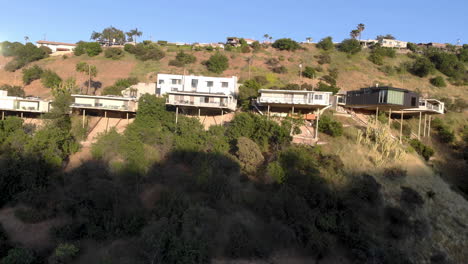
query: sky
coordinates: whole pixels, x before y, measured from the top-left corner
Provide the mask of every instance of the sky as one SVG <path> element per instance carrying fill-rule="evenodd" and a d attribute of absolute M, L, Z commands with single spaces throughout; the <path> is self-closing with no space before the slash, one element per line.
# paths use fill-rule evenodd
<path fill-rule="evenodd" d="M 0 41 L 24 41 L 25 35 L 33 42 L 44 39 L 51 41 L 70 42 L 74 43 L 81 40 L 88 41 L 92 31 L 99 31 L 111 25 L 126 31 L 136 28 L 143 32 L 142 39 L 161 40 L 192 43 L 224 42 L 227 36 L 235 36 L 263 40 L 263 35 L 268 34 L 275 39 L 287 37 L 299 41 L 305 41 L 305 37 L 311 37 L 315 43 L 326 36 L 332 36 L 334 41 L 338 42 L 349 37 L 349 32 L 360 23 L 366 24 L 361 39 L 373 39 L 378 35 L 391 34 L 400 40 L 418 43 L 422 42 L 457 43 L 458 38 L 463 43 L 468 43 L 468 0 L 395 0 L 391 1 L 367 0 L 239 0 L 232 1 L 210 0 L 183 1 L 179 0 L 133 0 L 129 1 L 111 0 L 78 0 L 74 1 L 36 0 L 0 0 Z"/>

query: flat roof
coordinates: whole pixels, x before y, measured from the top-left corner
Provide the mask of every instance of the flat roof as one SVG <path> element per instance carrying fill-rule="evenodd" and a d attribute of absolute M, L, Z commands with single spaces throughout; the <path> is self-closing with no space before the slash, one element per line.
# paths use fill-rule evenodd
<path fill-rule="evenodd" d="M 134 97 L 125 97 L 119 96 L 99 95 L 100 96 L 94 95 L 87 95 L 73 94 L 70 96 L 75 97 L 88 98 L 105 99 L 114 100 L 131 101 L 136 101 L 136 98 Z"/>
<path fill-rule="evenodd" d="M 260 89 L 259 91 L 260 93 L 265 92 L 283 93 L 317 93 L 332 94 L 332 92 L 323 91 L 319 91 L 301 90 L 286 90 L 268 89 Z"/>
<path fill-rule="evenodd" d="M 68 43 L 61 42 L 47 41 L 44 40 L 40 40 L 35 42 L 39 44 L 44 44 L 59 45 L 74 46 L 76 46 L 76 44 Z"/>

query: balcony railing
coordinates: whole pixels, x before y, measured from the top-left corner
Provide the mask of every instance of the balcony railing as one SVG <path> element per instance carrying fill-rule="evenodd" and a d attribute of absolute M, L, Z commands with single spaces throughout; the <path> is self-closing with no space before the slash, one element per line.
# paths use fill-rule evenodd
<path fill-rule="evenodd" d="M 165 103 L 172 105 L 182 105 L 200 107 L 220 108 L 226 108 L 235 109 L 236 103 L 234 102 L 230 103 L 224 102 L 204 102 L 185 100 L 171 100 L 167 99 Z"/>
<path fill-rule="evenodd" d="M 328 104 L 327 100 L 323 99 L 312 99 L 310 100 L 304 99 L 288 98 L 280 97 L 260 97 L 259 100 L 260 103 L 269 103 L 288 104 L 309 105 L 328 105 Z"/>
<path fill-rule="evenodd" d="M 120 106 L 112 105 L 92 104 L 84 104 L 74 103 L 73 102 L 72 107 L 77 107 L 77 108 L 81 107 L 92 108 L 100 109 L 119 110 L 129 110 L 129 107 L 124 105 Z"/>

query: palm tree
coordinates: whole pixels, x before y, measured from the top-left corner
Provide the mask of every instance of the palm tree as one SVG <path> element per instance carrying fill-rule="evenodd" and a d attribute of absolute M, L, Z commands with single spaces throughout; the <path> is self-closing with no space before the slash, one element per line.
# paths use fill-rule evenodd
<path fill-rule="evenodd" d="M 359 35 L 360 34 L 359 30 L 355 29 L 357 30 L 352 30 L 350 33 L 351 38 L 356 39 Z"/>
<path fill-rule="evenodd" d="M 306 40 L 309 44 L 312 40 L 312 38 L 311 37 L 307 37 Z"/>
<path fill-rule="evenodd" d="M 102 34 L 98 32 L 93 31 L 90 38 L 91 39 L 97 41 L 95 40 L 100 40 L 102 36 Z"/>
<path fill-rule="evenodd" d="M 130 32 L 131 34 L 134 38 L 133 38 L 136 45 L 136 37 L 141 37 L 143 33 L 136 28 L 131 30 L 130 30 L 129 34 Z"/>
<path fill-rule="evenodd" d="M 361 34 L 365 29 L 365 25 L 363 23 L 359 23 L 361 24 L 358 24 L 357 29 L 359 32 L 359 41 L 361 38 Z"/>
<path fill-rule="evenodd" d="M 25 44 L 29 41 L 29 37 L 28 36 L 24 36 Z"/>
<path fill-rule="evenodd" d="M 265 43 L 269 37 L 269 34 L 264 34 L 263 38 L 264 36 L 265 39 Z"/>

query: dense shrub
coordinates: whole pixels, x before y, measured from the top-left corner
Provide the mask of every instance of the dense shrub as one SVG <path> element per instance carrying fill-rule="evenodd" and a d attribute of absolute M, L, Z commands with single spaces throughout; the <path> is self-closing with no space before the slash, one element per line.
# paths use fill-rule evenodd
<path fill-rule="evenodd" d="M 129 87 L 138 83 L 139 82 L 137 78 L 133 77 L 128 77 L 130 78 L 123 79 L 119 79 L 111 86 L 105 87 L 102 92 L 103 95 L 117 95 L 121 96 L 122 95 L 121 92 L 125 89 Z"/>
<path fill-rule="evenodd" d="M 255 52 L 261 50 L 262 48 L 261 43 L 260 45 L 259 41 L 254 41 L 256 42 L 253 42 L 251 46 L 252 46 L 252 48 Z"/>
<path fill-rule="evenodd" d="M 417 192 L 413 189 L 409 187 L 403 187 L 402 185 L 401 190 L 402 190 L 400 200 L 408 206 L 413 207 L 421 207 L 424 203 L 423 197 Z"/>
<path fill-rule="evenodd" d="M 58 86 L 59 86 L 62 81 L 62 80 L 56 73 L 51 70 L 47 70 L 49 69 L 45 70 L 44 71 L 41 76 L 41 82 L 45 87 L 50 88 L 54 88 Z"/>
<path fill-rule="evenodd" d="M 0 51 L 4 56 L 11 56 L 15 57 L 3 67 L 7 71 L 14 71 L 26 65 L 31 62 L 36 61 L 48 57 L 48 53 L 42 49 L 38 48 L 33 43 L 28 43 L 24 45 L 17 42 L 13 43 L 7 42 L 3 42 Z"/>
<path fill-rule="evenodd" d="M 425 77 L 433 72 L 435 68 L 432 62 L 428 59 L 424 57 L 420 57 L 415 60 L 409 67 L 408 71 L 411 73 L 420 77 Z"/>
<path fill-rule="evenodd" d="M 383 173 L 383 176 L 391 180 L 400 180 L 406 177 L 407 175 L 407 171 L 401 168 L 397 167 L 392 167 L 394 168 L 386 168 Z"/>
<path fill-rule="evenodd" d="M 324 53 L 320 55 L 316 55 L 315 57 L 319 60 L 317 62 L 321 65 L 326 64 L 330 64 L 331 62 L 331 56 L 329 55 L 330 54 Z"/>
<path fill-rule="evenodd" d="M 104 53 L 104 56 L 107 58 L 114 59 L 112 60 L 117 60 L 121 59 L 124 55 L 124 51 L 120 48 L 110 47 L 112 48 L 107 48 Z"/>
<path fill-rule="evenodd" d="M 0 90 L 4 90 L 7 91 L 9 96 L 13 96 L 24 97 L 25 95 L 24 89 L 23 88 L 19 86 L 13 86 L 4 84 L 6 85 L 0 85 Z"/>
<path fill-rule="evenodd" d="M 271 46 L 279 50 L 296 51 L 294 50 L 300 49 L 300 45 L 295 41 L 289 38 L 284 38 L 280 39 L 277 39 Z"/>
<path fill-rule="evenodd" d="M 451 143 L 455 140 L 455 136 L 453 131 L 439 118 L 436 118 L 433 120 L 432 127 L 436 130 L 438 138 L 444 143 Z"/>
<path fill-rule="evenodd" d="M 332 37 L 325 37 L 316 44 L 317 48 L 322 49 L 326 51 L 332 50 L 334 47 L 333 40 L 332 42 Z"/>
<path fill-rule="evenodd" d="M 268 84 L 269 82 L 267 78 L 265 77 L 267 76 L 260 75 L 259 76 L 255 76 L 254 79 L 258 84 L 262 86 Z"/>
<path fill-rule="evenodd" d="M 342 135 L 343 133 L 343 127 L 341 123 L 335 120 L 329 115 L 323 115 L 319 120 L 319 132 L 321 132 L 329 135 L 333 137 L 337 137 Z"/>
<path fill-rule="evenodd" d="M 156 45 L 152 43 L 148 43 L 144 42 L 133 46 L 133 47 L 128 46 L 124 47 L 125 51 L 134 54 L 136 58 L 143 61 L 152 60 L 159 60 L 165 57 L 165 53 Z"/>
<path fill-rule="evenodd" d="M 212 72 L 220 74 L 221 73 L 228 69 L 229 65 L 229 59 L 224 55 L 220 53 L 216 53 L 209 58 L 209 60 L 205 61 L 205 64 L 208 70 Z"/>
<path fill-rule="evenodd" d="M 8 255 L 4 258 L 1 260 L 1 264 L 32 264 L 34 263 L 36 258 L 31 250 L 22 248 L 15 248 L 8 251 Z"/>
<path fill-rule="evenodd" d="M 125 44 L 124 47 L 124 51 L 128 52 L 129 53 L 134 54 L 135 52 L 135 45 L 133 44 Z"/>
<path fill-rule="evenodd" d="M 77 56 L 82 56 L 80 55 L 86 54 L 91 57 L 99 55 L 102 51 L 101 45 L 99 43 L 95 42 L 85 42 L 81 41 L 77 43 L 77 45 L 74 50 L 74 54 Z"/>
<path fill-rule="evenodd" d="M 414 148 L 416 152 L 422 156 L 426 161 L 430 159 L 430 157 L 434 154 L 434 150 L 428 146 L 425 145 L 418 140 L 416 139 L 411 139 L 409 143 Z"/>
<path fill-rule="evenodd" d="M 262 154 L 260 149 L 257 144 L 248 138 L 244 137 L 237 138 L 237 140 L 235 153 L 240 162 L 242 170 L 250 174 L 255 174 L 263 162 L 264 158 Z"/>
<path fill-rule="evenodd" d="M 280 74 L 284 74 L 288 72 L 287 68 L 284 66 L 280 65 L 276 67 L 274 67 L 270 70 L 272 70 L 272 72 Z"/>
<path fill-rule="evenodd" d="M 186 53 L 182 51 L 180 51 L 176 56 L 175 60 L 171 60 L 169 63 L 169 65 L 179 67 L 183 67 L 188 64 L 191 64 L 196 62 L 196 58 L 194 55 Z"/>
<path fill-rule="evenodd" d="M 345 39 L 339 44 L 338 49 L 341 51 L 352 55 L 358 53 L 360 50 L 361 52 L 361 46 L 359 41 L 355 39 Z"/>
<path fill-rule="evenodd" d="M 458 57 L 454 54 L 443 52 L 434 51 L 430 50 L 426 54 L 430 61 L 434 63 L 435 67 L 441 72 L 447 76 L 456 79 L 460 79 L 466 74 L 466 70 L 464 64 L 458 60 Z"/>
<path fill-rule="evenodd" d="M 303 76 L 307 78 L 311 78 L 311 79 L 316 77 L 315 69 L 313 67 L 307 66 L 306 66 L 303 72 Z"/>
<path fill-rule="evenodd" d="M 334 85 L 327 85 L 327 84 L 323 82 L 319 82 L 317 86 L 317 91 L 324 91 L 333 92 L 331 93 L 336 94 L 340 89 L 340 88 Z"/>
<path fill-rule="evenodd" d="M 238 104 L 242 107 L 242 108 L 246 110 L 250 108 L 250 101 L 258 96 L 258 90 L 260 89 L 261 85 L 255 80 L 246 80 L 239 88 Z"/>
<path fill-rule="evenodd" d="M 22 80 L 23 78 L 23 83 L 26 85 L 30 84 L 33 81 L 41 78 L 41 76 L 43 73 L 43 69 L 40 67 L 36 65 L 32 66 L 34 67 L 27 68 L 22 70 L 23 75 Z"/>
<path fill-rule="evenodd" d="M 430 81 L 431 84 L 437 87 L 446 87 L 446 84 L 444 78 L 441 76 L 436 76 L 438 77 L 431 78 Z"/>

